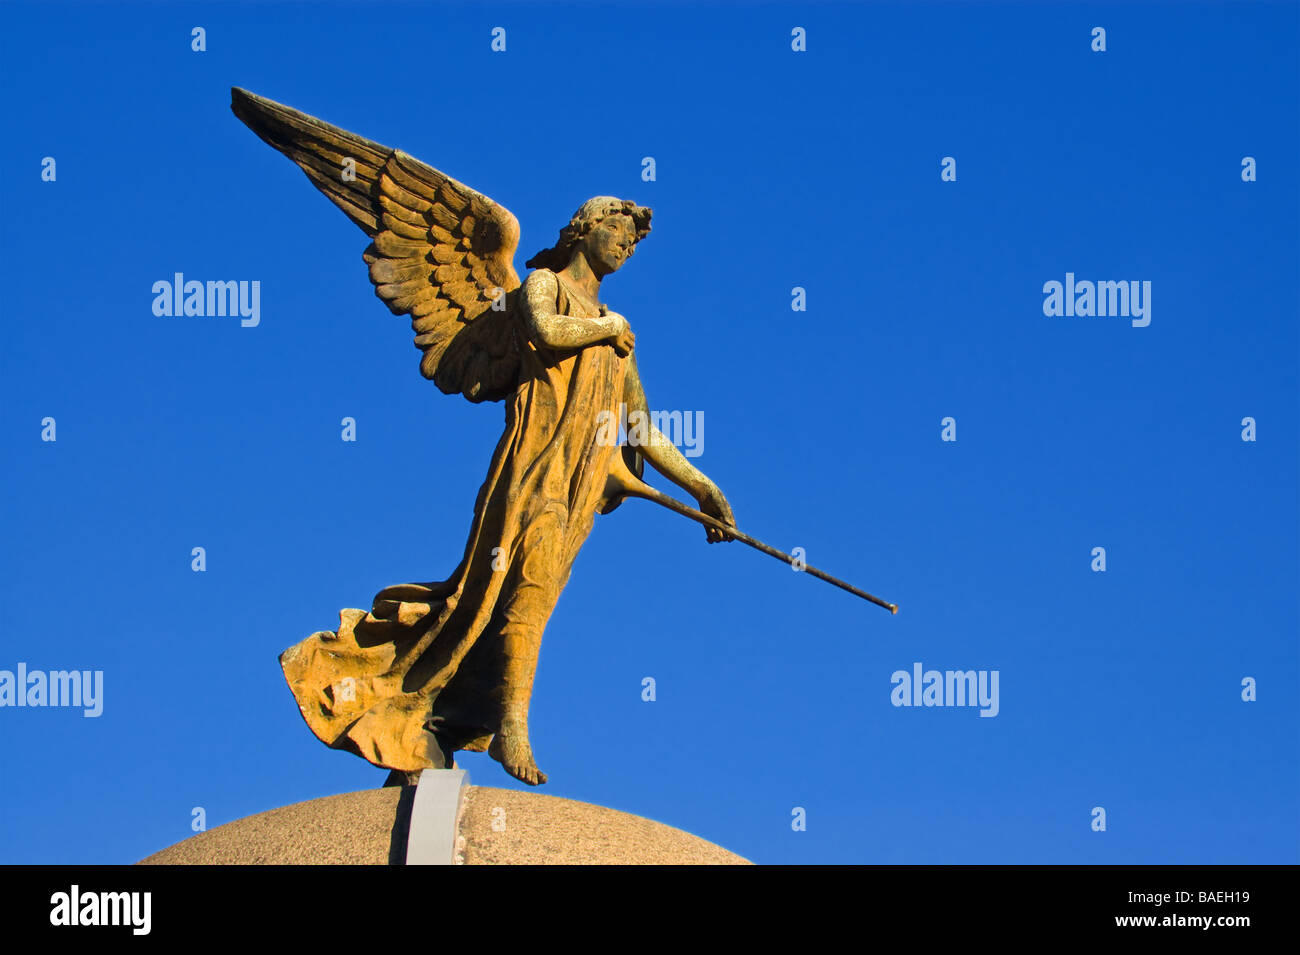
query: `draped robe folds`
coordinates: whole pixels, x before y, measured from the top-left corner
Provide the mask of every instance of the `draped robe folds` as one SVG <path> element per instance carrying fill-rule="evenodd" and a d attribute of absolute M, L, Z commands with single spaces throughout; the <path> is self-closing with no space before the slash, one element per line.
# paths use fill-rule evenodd
<path fill-rule="evenodd" d="M 309 728 L 329 746 L 352 751 L 379 766 L 406 771 L 450 766 L 450 754 L 458 749 L 484 750 L 501 723 L 507 665 L 507 628 L 520 628 L 538 642 L 580 547 L 592 528 L 614 457 L 624 450 L 609 435 L 606 411 L 618 423 L 627 363 L 607 341 L 573 350 L 553 350 L 532 341 L 521 306 L 514 309 L 515 338 L 521 357 L 520 384 L 506 403 L 506 426 L 477 499 L 470 535 L 461 564 L 444 583 L 399 585 L 380 592 L 370 611 L 342 609 L 338 631 L 317 632 L 280 655 L 283 672 Z M 593 319 L 600 314 L 558 276 L 557 313 Z"/>

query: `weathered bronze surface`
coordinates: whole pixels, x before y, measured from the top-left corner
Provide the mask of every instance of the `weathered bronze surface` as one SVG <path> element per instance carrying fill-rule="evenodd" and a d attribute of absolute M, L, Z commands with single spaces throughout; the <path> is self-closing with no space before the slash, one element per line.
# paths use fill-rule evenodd
<path fill-rule="evenodd" d="M 634 355 L 635 338 L 627 319 L 599 302 L 601 280 L 622 266 L 650 230 L 651 210 L 626 200 L 600 195 L 582 204 L 553 246 L 527 261 L 532 271 L 521 285 L 512 262 L 520 234 L 516 218 L 495 202 L 414 158 L 237 88 L 231 108 L 258 136 L 298 164 L 311 181 L 372 239 L 363 256 L 378 295 L 394 314 L 409 314 L 421 356 L 420 371 L 446 394 L 462 394 L 472 402 L 504 401 L 507 422 L 480 492 L 462 562 L 445 581 L 391 586 L 376 594 L 370 610 L 344 609 L 338 630 L 315 633 L 280 656 L 283 671 L 308 725 L 325 744 L 357 753 L 376 765 L 404 772 L 450 767 L 456 750 L 488 751 L 512 776 L 534 785 L 547 781 L 534 759 L 528 733 L 528 710 L 543 630 L 597 513 L 610 513 L 628 494 L 656 498 L 640 478 L 644 461 L 695 497 L 705 516 L 708 541 L 729 540 L 736 521 L 722 492 L 655 428 L 636 448 L 608 439 L 610 417 L 649 411 Z"/>

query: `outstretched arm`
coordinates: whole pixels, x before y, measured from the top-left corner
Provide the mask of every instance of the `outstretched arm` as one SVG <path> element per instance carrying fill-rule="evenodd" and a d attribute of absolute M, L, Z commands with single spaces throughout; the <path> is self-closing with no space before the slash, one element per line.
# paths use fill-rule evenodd
<path fill-rule="evenodd" d="M 649 442 L 638 445 L 638 449 L 655 469 L 696 498 L 702 512 L 733 526 L 736 522 L 726 498 L 715 483 L 690 463 L 675 445 L 653 425 L 634 355 L 629 360 L 625 383 L 625 397 L 629 418 L 639 411 L 649 436 Z M 706 528 L 707 539 L 711 542 L 733 539 L 716 529 Z"/>

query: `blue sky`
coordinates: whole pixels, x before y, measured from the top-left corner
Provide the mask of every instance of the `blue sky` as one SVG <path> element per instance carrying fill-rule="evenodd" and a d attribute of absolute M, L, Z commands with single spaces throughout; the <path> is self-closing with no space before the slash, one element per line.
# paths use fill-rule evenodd
<path fill-rule="evenodd" d="M 407 324 L 376 300 L 360 258 L 365 236 L 229 112 L 229 87 L 241 86 L 418 157 L 503 203 L 522 223 L 517 269 L 593 194 L 626 196 L 654 208 L 653 231 L 601 295 L 631 321 L 650 406 L 704 414 L 703 469 L 726 491 L 743 529 L 902 606 L 895 617 L 737 544 L 707 546 L 700 528 L 645 501 L 599 519 L 546 631 L 530 722 L 545 793 L 611 806 L 686 829 L 760 862 L 1296 863 L 1298 854 L 1297 567 L 1297 5 L 1143 5 L 271 5 L 3 5 L 0 47 L 6 116 L 0 243 L 3 451 L 0 668 L 103 670 L 105 711 L 0 707 L 0 862 L 131 862 L 189 835 L 192 807 L 204 807 L 209 826 L 305 799 L 381 785 L 385 773 L 312 738 L 281 678 L 276 655 L 391 583 L 444 578 L 461 557 L 475 494 L 502 426 L 502 408 L 445 397 L 419 375 Z M 178 272 L 195 279 L 260 281 L 261 322 L 153 315 L 151 285 Z M 999 671 L 1000 711 L 891 705 L 891 673 L 924 668 Z M 1043 315 L 1044 284 L 1080 279 L 1151 281 L 1151 321 Z M 462 759 L 478 785 L 517 787 L 486 755 Z M 792 27 L 807 29 L 807 52 L 791 51 Z M 956 158 L 957 181 L 941 182 L 941 158 Z M 357 442 L 339 439 L 344 416 L 357 419 Z M 791 311 L 792 287 L 807 289 L 807 311 Z M 490 51 L 495 26 L 507 29 L 507 52 Z M 206 52 L 191 51 L 192 27 L 206 28 Z M 206 548 L 207 571 L 191 571 L 193 547 Z"/>

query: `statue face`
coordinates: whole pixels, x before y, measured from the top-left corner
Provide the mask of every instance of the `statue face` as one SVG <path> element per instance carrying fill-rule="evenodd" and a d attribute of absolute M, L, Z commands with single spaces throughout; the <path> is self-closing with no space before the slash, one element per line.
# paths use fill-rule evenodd
<path fill-rule="evenodd" d="M 606 217 L 590 231 L 583 241 L 583 251 L 593 271 L 601 277 L 617 270 L 633 252 L 636 242 L 635 226 L 630 216 L 623 214 L 615 214 Z"/>

